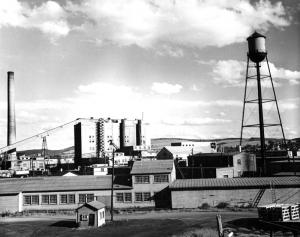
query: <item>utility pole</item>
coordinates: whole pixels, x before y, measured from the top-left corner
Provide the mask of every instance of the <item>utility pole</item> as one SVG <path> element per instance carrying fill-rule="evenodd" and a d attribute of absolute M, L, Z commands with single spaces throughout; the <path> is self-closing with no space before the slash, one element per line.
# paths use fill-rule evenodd
<path fill-rule="evenodd" d="M 111 185 L 111 208 L 110 212 L 111 214 L 111 222 L 113 222 L 113 201 L 114 185 L 114 162 L 115 150 L 119 148 L 114 144 L 112 140 L 110 140 L 110 145 L 113 146 L 112 159 L 112 170 Z"/>

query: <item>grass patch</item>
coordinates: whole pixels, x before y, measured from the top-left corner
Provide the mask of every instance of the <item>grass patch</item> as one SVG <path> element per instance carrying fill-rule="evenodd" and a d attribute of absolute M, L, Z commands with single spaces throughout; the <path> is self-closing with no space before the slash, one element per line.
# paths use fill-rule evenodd
<path fill-rule="evenodd" d="M 174 235 L 171 237 L 214 237 L 218 236 L 218 234 L 216 230 L 209 228 L 202 228 L 200 229 L 195 229 L 189 230 L 179 234 Z"/>

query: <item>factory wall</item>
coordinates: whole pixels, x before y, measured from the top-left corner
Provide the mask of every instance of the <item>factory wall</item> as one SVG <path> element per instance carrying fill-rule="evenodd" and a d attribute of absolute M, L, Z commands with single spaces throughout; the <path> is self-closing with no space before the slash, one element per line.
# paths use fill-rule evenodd
<path fill-rule="evenodd" d="M 20 200 L 19 194 L 15 194 L 7 195 L 0 194 L 0 213 L 11 212 L 16 212 L 20 211 L 19 206 L 19 198 Z"/>
<path fill-rule="evenodd" d="M 171 190 L 172 208 L 196 208 L 201 207 L 205 202 L 211 206 L 217 206 L 219 203 L 224 202 L 228 203 L 232 206 L 249 206 L 253 201 L 260 189 L 229 189 L 225 190 Z M 299 202 L 299 196 L 300 188 L 276 188 L 275 191 L 276 198 L 278 203 L 295 203 Z M 270 189 L 266 189 L 266 190 L 259 203 L 259 205 L 263 205 L 272 203 L 272 195 Z"/>

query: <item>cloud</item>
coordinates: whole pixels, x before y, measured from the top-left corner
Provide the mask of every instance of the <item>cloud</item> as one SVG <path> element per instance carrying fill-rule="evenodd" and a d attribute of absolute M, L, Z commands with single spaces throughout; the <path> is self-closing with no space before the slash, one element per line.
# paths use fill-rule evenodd
<path fill-rule="evenodd" d="M 21 27 L 27 29 L 37 29 L 44 33 L 48 35 L 54 40 L 59 37 L 68 35 L 70 31 L 70 27 L 67 21 L 67 13 L 65 9 L 56 2 L 52 1 L 48 1 L 44 3 L 39 6 L 30 7 L 27 3 L 14 0 L 8 1 L 0 1 L 0 27 Z"/>
<path fill-rule="evenodd" d="M 182 49 L 174 47 L 170 47 L 172 46 L 165 44 L 159 48 L 156 53 L 157 55 L 162 56 L 170 56 L 175 58 L 179 58 L 184 56 L 184 53 Z"/>
<path fill-rule="evenodd" d="M 68 35 L 71 30 L 84 32 L 90 38 L 99 45 L 107 43 L 112 43 L 123 46 L 135 44 L 143 48 L 150 48 L 162 45 L 172 45 L 202 48 L 209 46 L 221 47 L 235 43 L 244 42 L 246 37 L 255 30 L 266 32 L 270 27 L 284 28 L 290 24 L 286 11 L 281 2 L 272 3 L 268 0 L 263 0 L 253 3 L 249 0 L 213 1 L 205 0 L 201 1 L 193 0 L 189 1 L 181 0 L 176 1 L 170 0 L 163 1 L 157 0 L 130 0 L 126 1 L 120 0 L 88 0 L 75 2 L 69 1 L 65 4 L 53 1 L 48 1 L 40 5 L 31 6 L 25 2 L 16 0 L 0 1 L 0 27 L 8 26 L 39 30 L 55 39 L 59 37 Z M 165 49 L 161 51 L 177 57 L 183 55 L 180 50 Z"/>
<path fill-rule="evenodd" d="M 181 85 L 177 84 L 170 84 L 165 82 L 161 83 L 157 82 L 153 82 L 151 89 L 153 91 L 158 94 L 163 94 L 167 95 L 179 93 L 181 91 L 182 87 Z"/>
<path fill-rule="evenodd" d="M 247 68 L 246 62 L 234 60 L 220 60 L 218 61 L 210 61 L 204 62 L 200 61 L 198 63 L 212 66 L 212 76 L 214 83 L 222 85 L 225 87 L 244 87 L 245 83 L 246 71 L 246 66 Z M 282 86 L 279 81 L 283 82 L 284 80 L 288 81 L 292 85 L 299 84 L 300 78 L 300 71 L 292 71 L 288 69 L 280 68 L 276 67 L 274 64 L 269 62 L 270 69 L 273 80 L 274 87 Z M 269 75 L 269 73 L 266 62 L 262 62 L 261 67 L 261 75 Z M 271 88 L 271 82 L 267 80 L 262 82 L 262 86 L 267 88 Z M 256 71 L 254 68 L 250 68 L 248 72 L 248 76 L 256 75 Z M 249 85 L 254 87 L 254 84 Z"/>
<path fill-rule="evenodd" d="M 193 91 L 196 91 L 197 92 L 201 90 L 201 89 L 196 86 L 198 85 L 193 84 L 191 87 L 192 92 Z"/>
<path fill-rule="evenodd" d="M 248 0 L 239 0 L 225 1 L 227 0 L 213 1 L 205 0 L 201 1 L 193 0 L 189 1 L 181 0 L 177 1 L 169 0 L 164 1 L 156 0 L 131 0 L 127 1 L 119 0 L 87 0 L 82 2 L 76 3 L 69 2 L 66 8 L 73 14 L 81 15 L 85 22 L 81 26 L 81 30 L 87 34 L 103 42 L 111 42 L 123 46 L 135 44 L 144 48 L 150 48 L 161 43 L 192 47 L 202 48 L 208 46 L 215 46 L 220 47 L 231 44 L 240 42 L 244 42 L 246 37 L 252 33 L 254 29 L 266 32 L 271 27 L 283 28 L 290 24 L 284 7 L 281 2 L 273 3 L 267 0 L 263 0 L 256 2 L 252 2 Z"/>

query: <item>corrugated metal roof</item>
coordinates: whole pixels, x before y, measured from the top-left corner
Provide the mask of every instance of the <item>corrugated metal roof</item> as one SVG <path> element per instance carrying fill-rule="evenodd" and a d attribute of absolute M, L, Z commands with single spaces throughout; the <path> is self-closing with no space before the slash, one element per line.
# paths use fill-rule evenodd
<path fill-rule="evenodd" d="M 0 179 L 0 194 L 10 194 L 22 192 L 37 192 L 58 191 L 91 190 L 110 190 L 111 186 L 111 176 L 57 176 L 52 176 L 50 177 L 24 178 Z M 131 187 L 122 185 L 115 184 L 114 187 L 116 189 L 131 189 Z"/>
<path fill-rule="evenodd" d="M 162 173 L 171 173 L 173 168 L 173 160 L 143 160 L 139 161 L 135 161 L 132 168 L 131 173 L 132 174 L 143 174 Z"/>
<path fill-rule="evenodd" d="M 296 187 L 294 186 L 300 187 L 300 177 L 292 176 L 290 177 L 280 177 L 244 178 L 229 178 L 207 179 L 180 179 L 176 180 L 170 185 L 170 189 L 175 190 L 203 189 L 227 189 L 244 188 L 255 187 L 257 188 L 270 187 L 271 182 L 274 187 Z"/>

